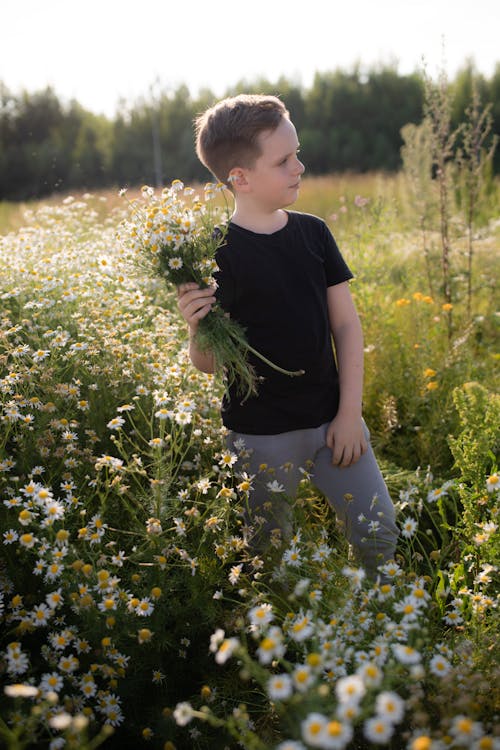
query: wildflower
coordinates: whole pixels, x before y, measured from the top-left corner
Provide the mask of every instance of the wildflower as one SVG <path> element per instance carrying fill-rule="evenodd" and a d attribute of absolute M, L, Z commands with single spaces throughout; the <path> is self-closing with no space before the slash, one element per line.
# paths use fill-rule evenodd
<path fill-rule="evenodd" d="M 373 662 L 368 661 L 360 666 L 357 672 L 362 678 L 366 686 L 371 687 L 378 686 L 382 680 L 383 674 L 380 668 Z"/>
<path fill-rule="evenodd" d="M 173 713 L 174 718 L 178 726 L 185 726 L 192 720 L 193 716 L 193 709 L 190 703 L 186 702 L 178 703 Z"/>
<path fill-rule="evenodd" d="M 444 622 L 451 625 L 457 625 L 462 624 L 463 620 L 459 612 L 455 609 L 448 612 L 443 618 Z"/>
<path fill-rule="evenodd" d="M 383 691 L 377 695 L 375 706 L 375 709 L 378 715 L 384 719 L 395 724 L 401 722 L 404 716 L 405 706 L 404 700 L 395 692 Z"/>
<path fill-rule="evenodd" d="M 354 674 L 356 675 L 347 676 L 339 679 L 335 686 L 335 693 L 340 703 L 350 703 L 360 701 L 366 691 L 365 685 L 360 675 Z"/>
<path fill-rule="evenodd" d="M 3 543 L 7 545 L 7 544 L 11 544 L 16 542 L 18 540 L 19 536 L 17 532 L 13 529 L 9 529 L 3 533 L 4 542 Z"/>
<path fill-rule="evenodd" d="M 25 698 L 34 697 L 38 696 L 39 692 L 38 688 L 31 685 L 26 684 L 16 683 L 17 684 L 4 685 L 4 694 L 10 697 L 21 697 Z"/>
<path fill-rule="evenodd" d="M 166 676 L 161 670 L 155 669 L 152 673 L 152 680 L 153 684 L 162 684 L 166 678 Z"/>
<path fill-rule="evenodd" d="M 321 743 L 321 747 L 327 750 L 344 750 L 351 741 L 353 736 L 353 728 L 347 721 L 329 720 L 323 730 Z"/>
<path fill-rule="evenodd" d="M 318 562 L 325 562 L 332 553 L 334 549 L 325 544 L 320 544 L 312 556 L 312 560 Z"/>
<path fill-rule="evenodd" d="M 135 613 L 140 616 L 149 616 L 154 610 L 154 605 L 151 601 L 149 597 L 145 597 L 139 601 L 135 608 Z"/>
<path fill-rule="evenodd" d="M 215 656 L 215 661 L 219 664 L 224 664 L 233 654 L 240 644 L 238 638 L 230 638 L 228 639 L 224 639 L 220 645 L 218 650 Z"/>
<path fill-rule="evenodd" d="M 125 422 L 124 418 L 118 416 L 116 417 L 115 417 L 107 423 L 107 427 L 112 430 L 117 430 L 121 428 Z"/>
<path fill-rule="evenodd" d="M 153 636 L 153 634 L 149 628 L 139 628 L 141 629 L 137 631 L 137 639 L 141 644 L 150 641 Z"/>
<path fill-rule="evenodd" d="M 284 654 L 286 650 L 283 641 L 283 634 L 279 627 L 271 627 L 266 636 L 262 640 L 256 652 L 261 664 L 268 664 L 275 658 L 281 658 Z"/>
<path fill-rule="evenodd" d="M 432 750 L 432 742 L 431 738 L 425 735 L 421 735 L 421 736 L 414 738 L 411 742 L 409 746 L 409 750 Z"/>
<path fill-rule="evenodd" d="M 59 669 L 63 672 L 69 674 L 73 673 L 79 666 L 79 659 L 71 654 L 61 657 L 58 663 Z"/>
<path fill-rule="evenodd" d="M 119 708 L 114 706 L 104 708 L 103 712 L 105 716 L 105 724 L 108 724 L 114 727 L 119 726 L 123 722 L 124 718 L 123 714 Z"/>
<path fill-rule="evenodd" d="M 295 641 L 300 642 L 306 639 L 314 632 L 313 619 L 311 611 L 303 615 L 302 610 L 292 622 L 290 628 L 290 635 Z"/>
<path fill-rule="evenodd" d="M 27 532 L 28 533 L 22 534 L 19 538 L 19 543 L 25 548 L 29 549 L 33 547 L 37 540 L 35 536 L 31 533 Z"/>
<path fill-rule="evenodd" d="M 293 683 L 297 690 L 301 692 L 305 692 L 314 681 L 315 679 L 314 675 L 309 665 L 298 665 L 294 670 L 292 674 Z"/>
<path fill-rule="evenodd" d="M 222 522 L 222 519 L 221 519 L 216 516 L 211 516 L 205 523 L 205 529 L 209 530 L 214 532 L 220 530 L 220 526 Z"/>
<path fill-rule="evenodd" d="M 494 473 L 488 476 L 486 482 L 487 490 L 490 494 L 495 491 L 500 490 L 500 476 L 496 473 Z"/>
<path fill-rule="evenodd" d="M 411 538 L 414 534 L 418 527 L 417 521 L 411 517 L 407 517 L 404 522 L 401 529 L 401 534 L 406 538 Z"/>
<path fill-rule="evenodd" d="M 83 674 L 80 684 L 80 688 L 82 692 L 85 697 L 91 697 L 95 695 L 97 690 L 97 686 L 91 673 Z"/>
<path fill-rule="evenodd" d="M 39 687 L 39 690 L 43 693 L 53 692 L 58 693 L 62 689 L 63 685 L 63 678 L 59 673 L 55 672 L 43 674 Z"/>
<path fill-rule="evenodd" d="M 392 645 L 393 652 L 400 663 L 407 665 L 411 665 L 416 664 L 421 661 L 421 656 L 419 652 L 411 646 L 397 643 Z"/>
<path fill-rule="evenodd" d="M 398 564 L 394 562 L 390 562 L 378 567 L 379 572 L 386 577 L 391 579 L 395 579 L 402 576 L 403 572 Z"/>
<path fill-rule="evenodd" d="M 173 520 L 175 526 L 175 530 L 179 537 L 180 536 L 185 536 L 186 532 L 186 525 L 183 519 L 178 517 L 174 517 Z"/>
<path fill-rule="evenodd" d="M 46 604 L 42 603 L 34 608 L 31 614 L 31 618 L 34 625 L 38 627 L 47 625 L 48 621 L 53 614 L 53 610 L 49 608 Z"/>
<path fill-rule="evenodd" d="M 301 734 L 305 742 L 314 747 L 321 747 L 322 745 L 321 739 L 325 728 L 327 724 L 327 719 L 321 714 L 312 711 L 301 723 Z"/>
<path fill-rule="evenodd" d="M 392 723 L 386 719 L 376 716 L 364 722 L 363 730 L 365 737 L 371 742 L 375 744 L 385 744 L 391 737 L 394 731 Z"/>
<path fill-rule="evenodd" d="M 232 566 L 230 571 L 229 580 L 232 585 L 235 585 L 238 581 L 240 577 L 243 565 L 241 564 L 237 564 L 239 565 Z"/>
<path fill-rule="evenodd" d="M 366 574 L 363 568 L 352 568 L 346 565 L 342 570 L 343 575 L 349 578 L 349 579 L 356 589 L 360 587 L 363 581 L 366 576 Z"/>
<path fill-rule="evenodd" d="M 63 731 L 69 727 L 73 721 L 73 717 L 68 713 L 63 711 L 50 717 L 48 722 L 51 727 L 52 728 L 59 731 Z"/>
<path fill-rule="evenodd" d="M 248 612 L 248 617 L 252 625 L 255 626 L 263 627 L 267 625 L 272 621 L 273 617 L 272 609 L 272 605 L 266 603 L 254 607 Z"/>
<path fill-rule="evenodd" d="M 279 493 L 283 493 L 285 490 L 284 486 L 277 481 L 278 480 L 274 480 L 270 482 L 268 482 L 266 486 L 269 492 Z"/>
<path fill-rule="evenodd" d="M 209 478 L 200 478 L 196 483 L 196 487 L 203 495 L 207 494 L 208 491 L 212 483 L 211 482 Z"/>
<path fill-rule="evenodd" d="M 292 681 L 289 675 L 285 673 L 277 675 L 274 675 L 269 678 L 267 685 L 267 690 L 270 700 L 285 700 L 291 696 L 293 689 Z"/>
<path fill-rule="evenodd" d="M 219 466 L 227 468 L 231 467 L 237 462 L 238 458 L 237 455 L 229 451 L 222 454 L 219 461 Z"/>
<path fill-rule="evenodd" d="M 477 739 L 472 748 L 472 750 L 500 750 L 500 738 L 484 735 Z"/>
<path fill-rule="evenodd" d="M 288 565 L 292 567 L 298 567 L 301 563 L 300 550 L 299 552 L 298 548 L 292 545 L 289 549 L 285 550 L 283 557 L 283 562 Z"/>
<path fill-rule="evenodd" d="M 469 746 L 472 741 L 477 740 L 483 732 L 483 730 L 480 722 L 474 721 L 470 718 L 464 715 L 457 715 L 453 720 L 450 729 L 450 733 L 458 744 Z"/>
<path fill-rule="evenodd" d="M 161 521 L 156 518 L 149 518 L 146 523 L 146 530 L 148 534 L 153 535 L 157 535 L 162 533 L 162 528 Z"/>
<path fill-rule="evenodd" d="M 301 741 L 286 740 L 279 744 L 276 748 L 276 750 L 306 750 L 306 748 Z"/>
<path fill-rule="evenodd" d="M 451 666 L 449 662 L 445 657 L 440 654 L 436 654 L 430 661 L 429 666 L 430 671 L 437 676 L 443 676 L 449 673 Z"/>

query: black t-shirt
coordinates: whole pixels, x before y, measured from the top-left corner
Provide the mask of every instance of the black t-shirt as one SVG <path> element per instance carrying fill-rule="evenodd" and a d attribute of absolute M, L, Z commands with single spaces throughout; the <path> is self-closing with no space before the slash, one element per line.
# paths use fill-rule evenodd
<path fill-rule="evenodd" d="M 216 253 L 219 270 L 215 275 L 218 284 L 217 297 L 222 307 L 244 327 L 249 344 L 276 364 L 289 370 L 305 370 L 304 376 L 292 377 L 278 373 L 250 353 L 249 360 L 262 380 L 258 384 L 258 394 L 242 402 L 233 386 L 223 400 L 222 419 L 225 426 L 237 432 L 249 434 L 276 434 L 288 431 L 316 427 L 332 419 L 337 412 L 339 395 L 337 370 L 333 353 L 327 303 L 327 287 L 349 280 L 352 276 L 326 224 L 313 215 L 289 211 L 286 226 L 271 234 L 255 233 L 230 222 L 225 244 Z"/>

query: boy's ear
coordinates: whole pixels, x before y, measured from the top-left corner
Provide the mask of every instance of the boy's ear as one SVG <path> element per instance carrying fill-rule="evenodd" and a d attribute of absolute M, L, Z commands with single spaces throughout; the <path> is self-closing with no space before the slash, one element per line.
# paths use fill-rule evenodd
<path fill-rule="evenodd" d="M 248 184 L 247 178 L 244 169 L 238 167 L 234 167 L 231 171 L 228 177 L 228 182 L 232 185 L 234 189 L 244 190 Z"/>

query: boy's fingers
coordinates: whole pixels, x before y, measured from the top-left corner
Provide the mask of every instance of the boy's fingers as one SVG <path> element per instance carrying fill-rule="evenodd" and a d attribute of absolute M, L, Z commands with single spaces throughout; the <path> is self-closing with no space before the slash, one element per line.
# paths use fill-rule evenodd
<path fill-rule="evenodd" d="M 197 284 L 193 282 L 185 282 L 177 286 L 178 297 L 179 296 L 181 296 L 187 292 L 193 289 L 198 288 Z"/>

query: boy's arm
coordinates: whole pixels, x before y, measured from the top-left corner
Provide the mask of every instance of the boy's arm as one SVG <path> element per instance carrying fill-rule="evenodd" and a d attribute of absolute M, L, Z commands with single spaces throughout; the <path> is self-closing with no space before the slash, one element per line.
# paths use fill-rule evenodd
<path fill-rule="evenodd" d="M 338 411 L 327 430 L 327 445 L 332 449 L 332 463 L 342 467 L 349 466 L 357 461 L 367 448 L 362 418 L 363 362 L 363 336 L 360 322 L 347 281 L 327 288 L 327 296 L 330 325 L 334 342 L 339 376 L 340 398 Z"/>
<path fill-rule="evenodd" d="M 213 373 L 215 370 L 214 358 L 212 352 L 204 352 L 200 351 L 196 344 L 195 337 L 200 320 L 206 316 L 212 307 L 216 300 L 213 289 L 209 287 L 205 288 L 200 288 L 196 283 L 185 283 L 178 286 L 178 306 L 182 316 L 188 324 L 189 334 L 189 353 L 192 364 L 201 371 L 207 373 Z"/>

